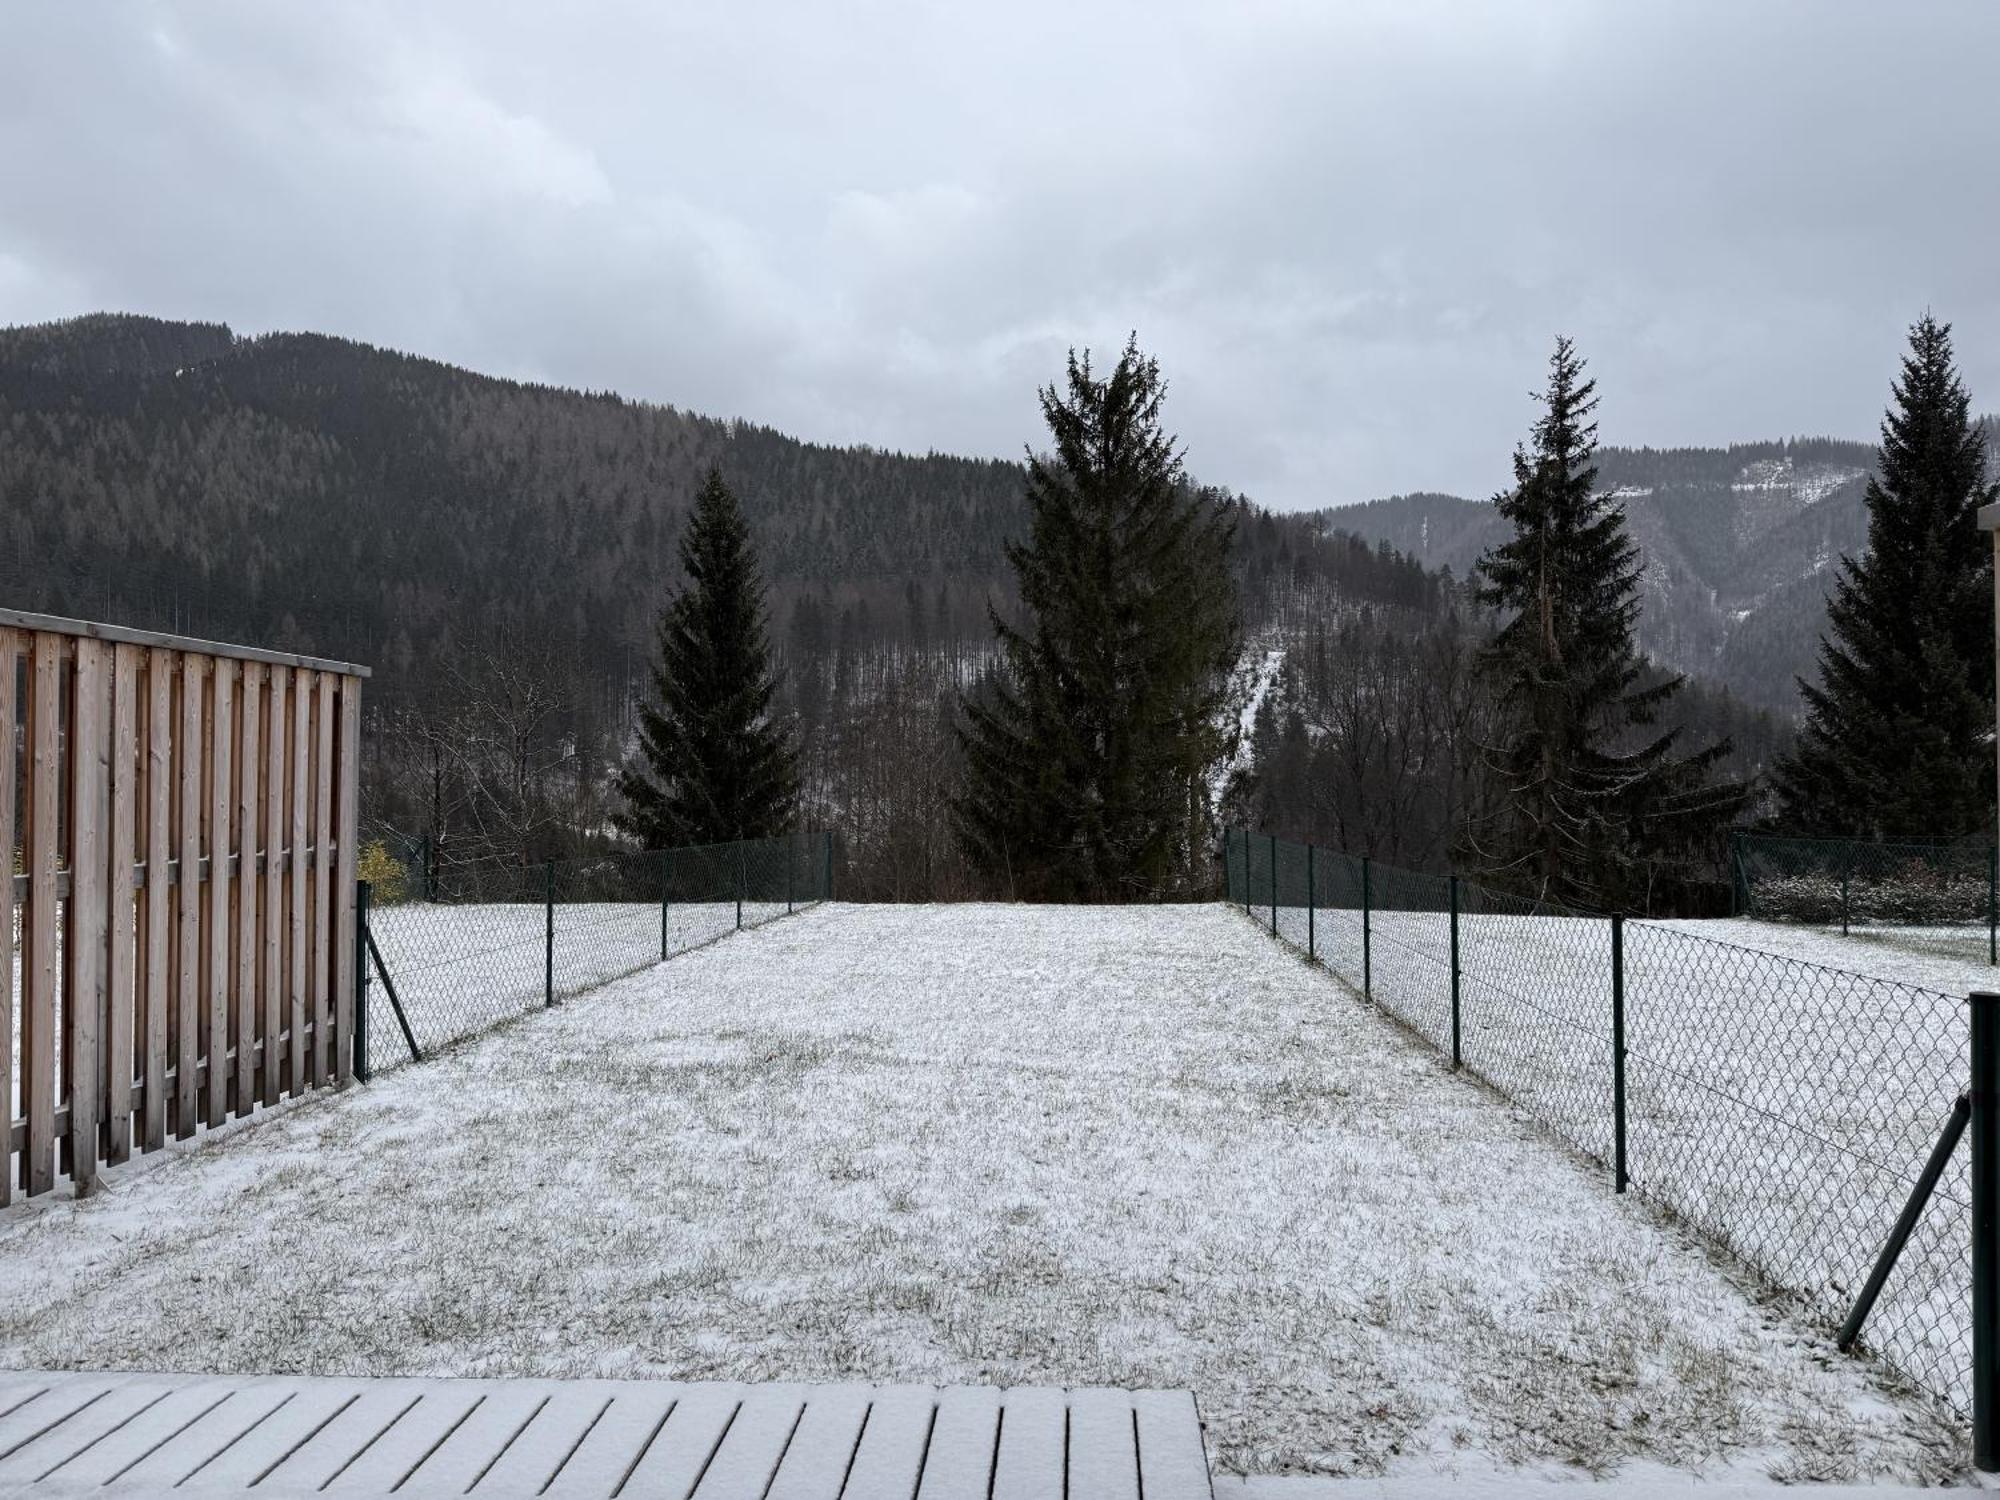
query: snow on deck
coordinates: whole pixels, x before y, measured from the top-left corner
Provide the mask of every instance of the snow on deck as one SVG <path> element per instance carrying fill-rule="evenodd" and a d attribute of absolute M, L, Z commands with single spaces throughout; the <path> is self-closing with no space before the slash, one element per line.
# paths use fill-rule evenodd
<path fill-rule="evenodd" d="M 939 1494 L 1137 1500 L 1212 1500 L 1197 1414 L 1188 1393 L 704 1383 L 417 1380 L 0 1374 L 0 1494 L 41 1497 L 115 1495 L 306 1497 L 323 1493 L 435 1500 L 467 1494 L 608 1500 L 620 1494 L 694 1500 L 858 1500 Z"/>
<path fill-rule="evenodd" d="M 0 1213 L 0 1264 L 17 1293 L 0 1304 L 0 1366 L 237 1372 L 1186 1388 L 1196 1392 L 1219 1469 L 1247 1473 L 1605 1472 L 1629 1462 L 1728 1477 L 1936 1480 L 1962 1467 L 1962 1434 L 1784 1315 L 1478 1085 L 1442 1072 L 1428 1050 L 1224 907 L 1057 908 L 826 906 L 647 970 L 420 1066 L 114 1171 L 90 1200 L 40 1200 Z"/>

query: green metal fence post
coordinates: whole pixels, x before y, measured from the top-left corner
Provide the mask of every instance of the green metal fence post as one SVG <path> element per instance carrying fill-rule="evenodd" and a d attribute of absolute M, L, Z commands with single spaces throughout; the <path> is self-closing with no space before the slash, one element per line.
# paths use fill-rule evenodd
<path fill-rule="evenodd" d="M 356 890 L 355 984 L 353 1035 L 353 1076 L 365 1084 L 371 1077 L 368 1057 L 368 928 L 371 885 L 368 880 L 358 880 Z"/>
<path fill-rule="evenodd" d="M 1841 923 L 1843 936 L 1849 935 L 1850 915 L 1850 893 L 1853 856 L 1853 845 L 1851 841 L 1843 843 L 1843 864 L 1841 884 Z"/>
<path fill-rule="evenodd" d="M 1451 1040 L 1452 1068 L 1457 1069 L 1462 1066 L 1461 1026 L 1461 976 L 1459 930 L 1459 878 L 1454 874 L 1449 877 L 1450 923 L 1451 998 Z"/>
<path fill-rule="evenodd" d="M 1976 992 L 1969 997 L 1971 1016 L 1971 1132 L 1970 1187 L 1972 1246 L 1973 1446 L 1975 1467 L 1986 1472 L 2000 1471 L 2000 993 Z"/>
<path fill-rule="evenodd" d="M 833 835 L 830 829 L 823 834 L 824 846 L 824 879 L 822 900 L 832 901 L 833 896 L 833 872 L 834 852 Z"/>
<path fill-rule="evenodd" d="M 1954 1155 L 1971 1116 L 1970 1092 L 1963 1092 L 1956 1098 L 1942 1130 L 1867 1278 L 1837 1335 L 1836 1347 L 1844 1353 L 1851 1350 L 1945 1170 Z"/>
<path fill-rule="evenodd" d="M 1362 958 L 1364 999 L 1372 1002 L 1372 936 L 1371 907 L 1372 903 L 1371 860 L 1365 856 L 1361 860 L 1362 939 Z"/>
<path fill-rule="evenodd" d="M 1271 910 L 1270 923 L 1271 933 L 1275 938 L 1278 934 L 1278 839 L 1274 834 L 1269 836 L 1270 873 L 1271 879 Z"/>
<path fill-rule="evenodd" d="M 744 844 L 738 843 L 738 877 L 736 895 L 736 930 L 741 931 L 743 923 L 743 908 L 747 878 L 747 854 Z"/>
<path fill-rule="evenodd" d="M 671 956 L 670 923 L 671 850 L 662 850 L 660 855 L 661 871 L 661 958 L 664 962 Z"/>
<path fill-rule="evenodd" d="M 796 857 L 796 848 L 790 836 L 785 841 L 785 849 L 787 865 L 787 915 L 793 914 L 794 908 Z"/>
<path fill-rule="evenodd" d="M 553 954 L 555 930 L 555 899 L 556 865 L 554 860 L 548 860 L 545 867 L 545 1006 L 553 1006 L 555 1002 L 553 983 Z"/>
<path fill-rule="evenodd" d="M 2000 844 L 1989 848 L 1988 870 L 1989 878 L 1988 904 L 1989 934 L 1989 966 L 2000 966 Z"/>
<path fill-rule="evenodd" d="M 1614 1147 L 1615 1192 L 1626 1193 L 1628 1183 L 1627 1146 L 1625 985 L 1624 954 L 1624 919 L 1621 913 L 1611 917 L 1612 971 L 1612 991 Z"/>
<path fill-rule="evenodd" d="M 1308 928 L 1308 951 L 1309 961 L 1316 961 L 1316 945 L 1315 914 L 1316 890 L 1314 845 L 1306 844 L 1306 884 Z"/>
<path fill-rule="evenodd" d="M 1243 842 L 1243 903 L 1246 916 L 1253 915 L 1251 868 L 1251 834 L 1247 827 L 1242 830 Z"/>

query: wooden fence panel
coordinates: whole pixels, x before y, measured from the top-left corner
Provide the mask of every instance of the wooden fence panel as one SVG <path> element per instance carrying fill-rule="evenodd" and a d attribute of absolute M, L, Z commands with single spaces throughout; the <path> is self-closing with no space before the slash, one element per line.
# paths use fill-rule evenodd
<path fill-rule="evenodd" d="M 100 1045 L 105 997 L 103 980 L 108 943 L 105 820 L 102 792 L 108 761 L 103 709 L 106 685 L 105 648 L 99 640 L 83 639 L 75 642 L 66 756 L 70 790 L 68 828 L 69 893 L 64 905 L 63 1072 L 69 1106 L 67 1169 L 79 1192 L 86 1191 L 96 1176 L 101 1069 Z"/>
<path fill-rule="evenodd" d="M 326 1084 L 331 1060 L 332 1007 L 330 950 L 332 939 L 332 867 L 335 686 L 333 674 L 321 673 L 317 675 L 312 785 L 315 804 L 312 845 L 314 902 L 312 967 L 315 1004 L 313 1082 L 316 1087 Z"/>
<path fill-rule="evenodd" d="M 287 963 L 288 922 L 281 851 L 287 828 L 286 788 L 290 763 L 287 750 L 288 696 L 289 671 L 275 667 L 270 670 L 266 737 L 264 913 L 265 939 L 262 957 L 262 985 L 264 1052 L 262 1070 L 262 1102 L 275 1105 L 284 1090 L 284 1028 Z"/>
<path fill-rule="evenodd" d="M 257 896 L 260 882 L 257 866 L 259 848 L 261 691 L 265 668 L 259 663 L 243 663 L 239 707 L 238 738 L 235 758 L 237 831 L 234 880 L 231 887 L 232 921 L 235 933 L 235 977 L 231 1000 L 235 1046 L 233 1108 L 238 1116 L 252 1113 L 257 1099 L 258 1077 L 256 1057 L 260 967 L 258 945 L 260 930 Z"/>
<path fill-rule="evenodd" d="M 9 914 L 17 939 L 0 946 L 0 1199 L 50 1191 L 64 1174 L 84 1193 L 100 1169 L 312 1086 L 343 1085 L 351 1079 L 361 668 L 0 610 L 0 847 L 10 855 Z"/>
<path fill-rule="evenodd" d="M 173 687 L 177 672 L 177 653 L 155 648 L 148 653 L 146 768 L 145 929 L 144 983 L 140 998 L 145 1042 L 144 1093 L 144 1151 L 157 1150 L 166 1140 L 167 1065 L 171 1055 L 174 916 L 172 908 L 169 863 L 172 847 Z"/>
<path fill-rule="evenodd" d="M 17 680 L 21 636 L 11 629 L 0 628 L 0 849 L 6 853 L 9 890 L 9 927 L 0 957 L 0 1037 L 5 1039 L 4 1058 L 0 1058 L 0 1134 L 0 1208 L 11 1202 L 14 1184 L 11 1143 L 17 1117 L 16 1092 L 15 1025 L 16 953 L 22 937 L 15 907 L 16 793 L 19 746 L 17 736 Z"/>
<path fill-rule="evenodd" d="M 295 673 L 292 687 L 291 766 L 288 794 L 291 815 L 288 859 L 288 942 L 290 1015 L 288 1041 L 289 1088 L 292 1093 L 303 1092 L 307 1082 L 307 1059 L 308 901 L 306 848 L 308 836 L 311 671 L 302 668 Z"/>
<path fill-rule="evenodd" d="M 336 892 L 343 894 L 337 908 L 332 986 L 336 1009 L 337 1071 L 344 1078 L 352 1075 L 354 1059 L 353 1035 L 357 992 L 355 961 L 357 915 L 354 900 L 358 861 L 358 788 L 360 713 L 360 679 L 344 675 L 340 680 L 338 763 L 334 779 L 338 801 L 334 825 L 340 830 L 334 878 Z"/>
<path fill-rule="evenodd" d="M 110 784 L 109 948 L 107 974 L 109 1018 L 105 1089 L 105 1161 L 115 1164 L 128 1160 L 131 1148 L 135 1060 L 135 1023 L 140 953 L 136 872 L 140 760 L 138 691 L 142 651 L 136 644 L 120 643 L 113 648 L 112 715 L 109 770 Z"/>
<path fill-rule="evenodd" d="M 191 652 L 182 654 L 178 687 L 180 732 L 174 750 L 179 773 L 176 792 L 177 866 L 174 890 L 177 913 L 178 965 L 175 990 L 178 1054 L 172 1061 L 176 1077 L 172 1103 L 175 1134 L 182 1139 L 193 1135 L 199 1126 L 199 1066 L 204 1050 L 201 976 L 202 924 L 199 877 L 202 849 L 203 803 L 202 784 L 205 761 L 206 658 Z"/>
<path fill-rule="evenodd" d="M 24 1107 L 27 1135 L 23 1185 L 31 1195 L 48 1191 L 54 1185 L 54 1120 L 57 1044 L 57 950 L 60 792 L 61 782 L 59 691 L 62 641 L 38 635 L 32 642 L 32 686 L 25 725 L 28 741 L 27 825 L 23 831 L 24 863 L 30 878 L 24 933 L 21 1035 Z"/>
<path fill-rule="evenodd" d="M 207 1123 L 212 1129 L 226 1120 L 229 1094 L 230 999 L 235 967 L 230 924 L 230 852 L 232 848 L 232 758 L 234 742 L 234 661 L 219 659 L 212 664 L 207 720 L 206 915 L 207 1072 L 206 1079 Z"/>

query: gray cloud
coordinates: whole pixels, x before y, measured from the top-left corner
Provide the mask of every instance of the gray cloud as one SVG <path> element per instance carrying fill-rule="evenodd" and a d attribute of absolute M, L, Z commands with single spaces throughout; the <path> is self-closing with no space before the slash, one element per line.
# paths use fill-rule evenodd
<path fill-rule="evenodd" d="M 1037 435 L 1033 392 L 1072 343 L 1109 348 L 1135 328 L 1174 384 L 1168 408 L 1198 473 L 1284 507 L 1337 503 L 1415 487 L 1484 494 L 1501 483 L 1553 333 L 1576 335 L 1604 385 L 1607 440 L 1665 445 L 1816 432 L 1871 436 L 1907 323 L 1927 306 L 1953 321 L 1976 401 L 2000 408 L 1999 113 L 1990 84 L 2000 6 L 1966 3 L 1324 4 L 845 4 L 407 6 L 381 1 L 315 8 L 239 4 L 16 7 L 0 48 L 0 322 L 37 321 L 101 307 L 343 333 L 507 374 L 593 387 L 766 422 L 820 440 L 1012 455 Z"/>

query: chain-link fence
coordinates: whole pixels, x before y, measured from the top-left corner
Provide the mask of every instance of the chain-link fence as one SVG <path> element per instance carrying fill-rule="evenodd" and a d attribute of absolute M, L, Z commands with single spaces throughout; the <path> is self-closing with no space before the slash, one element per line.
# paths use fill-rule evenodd
<path fill-rule="evenodd" d="M 1732 838 L 1731 867 L 1735 909 L 1740 915 L 1819 928 L 1912 951 L 1987 964 L 2000 964 L 2000 849 L 1983 841 L 1931 842 L 1737 835 Z"/>
<path fill-rule="evenodd" d="M 364 860 L 364 874 L 372 873 L 365 940 L 372 945 L 365 1031 L 368 1064 L 374 1072 L 653 964 L 739 930 L 754 927 L 830 897 L 833 847 L 829 833 L 799 833 L 770 839 L 659 851 L 606 853 L 530 866 L 497 863 Z"/>
<path fill-rule="evenodd" d="M 1235 830 L 1224 839 L 1227 899 L 1436 1047 L 1445 1059 L 1484 1079 L 1577 1149 L 1741 1258 L 1831 1326 L 1847 1316 L 1969 1078 L 1968 1020 L 1963 998 L 1723 943 L 1673 924 L 1612 918 L 1514 898 L 1454 877 L 1422 874 Z M 1970 1192 L 1966 1152 L 1951 1159 L 1861 1332 L 1861 1344 L 1916 1385 L 1966 1415 L 1972 1403 Z"/>

